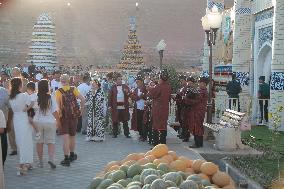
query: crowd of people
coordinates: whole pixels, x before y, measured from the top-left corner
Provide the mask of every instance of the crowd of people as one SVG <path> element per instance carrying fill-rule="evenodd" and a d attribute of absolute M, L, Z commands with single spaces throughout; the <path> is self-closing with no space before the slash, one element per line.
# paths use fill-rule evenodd
<path fill-rule="evenodd" d="M 39 168 L 43 166 L 43 146 L 48 144 L 48 163 L 52 169 L 56 169 L 55 156 L 55 144 L 56 134 L 63 137 L 63 149 L 64 159 L 59 163 L 63 166 L 68 166 L 77 159 L 76 148 L 76 134 L 80 133 L 86 136 L 86 141 L 99 143 L 105 141 L 107 132 L 111 133 L 113 138 L 117 138 L 121 131 L 120 123 L 122 123 L 123 133 L 126 138 L 131 138 L 130 130 L 137 131 L 140 142 L 146 142 L 154 146 L 160 143 L 166 143 L 170 100 L 176 101 L 176 121 L 180 123 L 181 129 L 180 136 L 186 143 L 192 133 L 195 142 L 190 147 L 197 148 L 203 146 L 203 122 L 206 110 L 208 78 L 202 77 L 197 80 L 192 77 L 181 75 L 180 80 L 181 88 L 175 96 L 172 93 L 167 70 L 161 70 L 156 78 L 145 75 L 138 74 L 130 84 L 121 73 L 111 72 L 99 78 L 95 78 L 88 72 L 82 75 L 70 75 L 56 69 L 52 74 L 36 69 L 26 74 L 23 69 L 14 66 L 9 74 L 2 74 L 0 86 L 0 116 L 4 117 L 6 122 L 0 125 L 5 129 L 0 129 L 2 144 L 3 165 L 6 158 L 8 149 L 7 134 L 11 151 L 10 155 L 19 155 L 18 175 L 23 175 L 33 168 L 33 145 L 35 141 Z"/>

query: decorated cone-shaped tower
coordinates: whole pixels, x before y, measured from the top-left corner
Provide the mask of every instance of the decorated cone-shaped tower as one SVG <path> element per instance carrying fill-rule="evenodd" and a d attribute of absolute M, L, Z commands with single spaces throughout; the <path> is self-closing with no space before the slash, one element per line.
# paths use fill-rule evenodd
<path fill-rule="evenodd" d="M 119 65 L 118 63 L 118 68 L 122 69 L 133 70 L 138 70 L 144 67 L 144 64 L 142 50 L 142 46 L 139 41 L 138 38 L 136 28 L 135 17 L 132 17 L 130 20 L 130 28 L 128 36 L 128 39 L 125 45 L 123 50 L 121 59 Z"/>
<path fill-rule="evenodd" d="M 56 45 L 55 32 L 55 27 L 51 20 L 51 17 L 46 13 L 42 13 L 39 17 L 35 25 L 34 26 L 34 30 L 32 34 L 32 40 L 30 48 L 30 53 L 28 54 L 28 58 L 27 62 L 29 63 L 33 63 L 37 66 L 42 66 L 49 67 L 54 66 L 58 63 L 57 61 L 56 48 L 55 43 Z"/>

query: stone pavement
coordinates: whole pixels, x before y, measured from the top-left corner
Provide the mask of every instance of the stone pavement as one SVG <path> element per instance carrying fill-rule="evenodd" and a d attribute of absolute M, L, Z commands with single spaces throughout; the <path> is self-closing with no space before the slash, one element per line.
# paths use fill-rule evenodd
<path fill-rule="evenodd" d="M 105 141 L 101 143 L 90 142 L 86 142 L 81 134 L 77 135 L 77 148 L 78 160 L 72 163 L 70 167 L 64 167 L 60 165 L 57 166 L 56 170 L 51 170 L 48 164 L 46 162 L 44 168 L 38 168 L 36 167 L 25 176 L 20 177 L 16 175 L 17 157 L 12 157 L 8 156 L 4 169 L 6 189 L 61 189 L 65 188 L 72 189 L 85 189 L 88 185 L 93 177 L 110 161 L 123 159 L 127 154 L 135 152 L 146 152 L 151 148 L 147 143 L 139 142 L 135 133 L 131 133 L 133 139 L 128 139 L 121 135 L 116 139 L 113 139 L 108 135 Z M 184 155 L 190 158 L 195 159 L 202 158 L 199 154 L 189 149 L 176 138 L 176 133 L 171 130 L 170 127 L 168 134 L 168 138 L 167 142 L 170 149 L 176 151 L 180 155 Z M 62 160 L 63 156 L 61 143 L 62 143 L 61 139 L 57 136 L 56 147 L 56 153 L 57 165 Z M 46 155 L 47 151 L 47 147 L 44 152 Z M 45 157 L 45 162 L 47 161 L 47 155 Z"/>

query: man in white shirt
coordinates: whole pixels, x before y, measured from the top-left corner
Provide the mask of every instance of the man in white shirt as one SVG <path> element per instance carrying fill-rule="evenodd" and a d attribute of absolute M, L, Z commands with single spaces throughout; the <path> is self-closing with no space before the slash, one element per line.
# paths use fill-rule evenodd
<path fill-rule="evenodd" d="M 83 83 L 82 83 L 77 87 L 80 93 L 83 97 L 86 97 L 86 95 L 91 89 L 90 81 L 91 79 L 89 74 L 85 74 L 83 77 Z M 80 132 L 82 128 L 82 134 L 86 134 L 87 126 L 87 109 L 88 111 L 87 105 L 85 105 L 84 112 L 82 112 L 82 114 L 81 118 L 78 119 L 77 132 Z"/>
<path fill-rule="evenodd" d="M 51 92 L 53 93 L 58 89 L 62 87 L 61 82 L 60 84 L 60 79 L 61 75 L 60 70 L 59 72 L 58 70 L 54 72 L 53 76 L 53 80 L 51 82 Z"/>

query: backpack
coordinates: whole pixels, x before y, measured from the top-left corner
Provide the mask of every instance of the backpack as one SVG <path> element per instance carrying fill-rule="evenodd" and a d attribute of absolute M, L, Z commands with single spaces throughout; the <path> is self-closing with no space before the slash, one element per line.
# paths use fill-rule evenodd
<path fill-rule="evenodd" d="M 70 87 L 70 90 L 64 91 L 62 88 L 58 89 L 61 92 L 62 96 L 62 116 L 65 118 L 76 118 L 80 117 L 81 114 L 79 106 L 77 102 L 76 96 L 74 94 L 74 87 Z"/>

